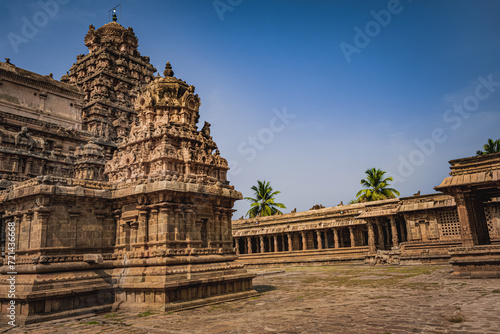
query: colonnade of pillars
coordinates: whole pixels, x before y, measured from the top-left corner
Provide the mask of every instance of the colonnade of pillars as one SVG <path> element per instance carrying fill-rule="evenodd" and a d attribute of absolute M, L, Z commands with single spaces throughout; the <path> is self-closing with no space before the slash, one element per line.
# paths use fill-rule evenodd
<path fill-rule="evenodd" d="M 286 252 L 302 250 L 340 248 L 349 247 L 364 246 L 368 245 L 370 253 L 374 253 L 378 249 L 383 250 L 399 246 L 400 242 L 407 241 L 407 236 L 406 225 L 397 221 L 393 216 L 389 218 L 369 218 L 366 225 L 357 225 L 325 229 L 307 230 L 295 232 L 237 237 L 234 237 L 235 246 L 237 254 L 245 254 L 275 252 Z"/>
<path fill-rule="evenodd" d="M 363 246 L 367 244 L 367 237 L 366 230 L 355 226 L 349 226 L 347 227 L 337 227 L 329 229 L 306 230 L 302 231 L 285 233 L 262 235 L 239 237 L 234 238 L 236 250 L 237 254 L 245 254 L 275 252 L 285 252 L 301 250 L 337 248 Z"/>
<path fill-rule="evenodd" d="M 116 235 L 116 245 L 121 246 L 127 246 L 127 248 L 139 249 L 145 246 L 154 247 L 167 244 L 171 247 L 175 248 L 190 247 L 210 247 L 217 248 L 231 246 L 231 225 L 232 209 L 218 208 L 213 210 L 213 219 L 197 219 L 194 209 L 188 205 L 179 205 L 161 204 L 149 206 L 138 206 L 139 213 L 137 217 L 132 217 L 130 221 L 121 217 L 121 213 L 118 212 L 115 217 L 120 227 Z"/>
<path fill-rule="evenodd" d="M 407 241 L 407 232 L 405 223 L 400 223 L 392 216 L 388 218 L 371 218 L 367 219 L 368 240 L 369 252 L 371 253 L 375 253 L 377 249 L 384 250 L 390 247 L 398 247 L 400 243 Z"/>

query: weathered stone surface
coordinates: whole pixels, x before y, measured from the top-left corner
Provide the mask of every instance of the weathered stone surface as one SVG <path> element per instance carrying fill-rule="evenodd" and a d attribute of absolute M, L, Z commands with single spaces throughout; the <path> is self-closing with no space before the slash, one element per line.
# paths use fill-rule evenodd
<path fill-rule="evenodd" d="M 200 98 L 194 94 L 194 87 L 175 77 L 168 62 L 163 77 L 151 75 L 156 71 L 149 63 L 149 58 L 140 56 L 133 30 L 112 22 L 96 30 L 91 26 L 85 40 L 90 54 L 78 56 L 76 63 L 60 82 L 2 63 L 0 67 L 6 85 L 0 85 L 0 112 L 10 117 L 0 117 L 0 142 L 2 190 L 0 196 L 2 255 L 0 262 L 0 300 L 2 312 L 7 314 L 12 299 L 16 304 L 16 325 L 114 309 L 173 310 L 252 296 L 252 275 L 237 260 L 230 231 L 234 201 L 243 198 L 226 179 L 229 164 L 221 156 L 211 136 L 209 122 L 198 131 Z M 38 110 L 39 101 L 30 95 L 35 88 L 24 89 L 17 95 L 12 93 L 13 87 L 26 82 L 35 87 L 43 87 L 47 102 Z M 9 297 L 9 280 L 14 269 L 16 281 L 16 297 Z M 21 119 L 4 106 L 12 106 L 24 111 Z M 8 253 L 15 254 L 15 268 L 8 266 Z M 68 123 L 73 125 L 71 130 L 51 132 Z M 62 108 L 72 98 L 76 108 Z M 5 237 L 15 228 L 14 240 Z M 54 108 L 51 118 L 43 116 Z M 35 125 L 25 128 L 23 122 Z M 0 322 L 6 322 L 9 318 L 1 317 Z"/>
<path fill-rule="evenodd" d="M 210 305 L 201 308 L 166 313 L 158 312 L 120 311 L 94 316 L 79 317 L 75 319 L 67 319 L 13 329 L 9 333 L 35 332 L 40 333 L 203 333 L 398 333 L 450 333 L 495 334 L 500 326 L 498 307 L 500 303 L 500 292 L 497 279 L 472 280 L 468 279 L 454 279 L 449 277 L 450 266 L 417 266 L 411 267 L 389 266 L 336 265 L 332 266 L 308 266 L 269 268 L 252 271 L 258 275 L 254 280 L 254 286 L 260 293 L 253 298 Z"/>
<path fill-rule="evenodd" d="M 300 259 L 305 262 L 358 262 L 360 256 L 366 257 L 366 263 L 399 263 L 404 264 L 427 263 L 442 263 L 450 260 L 449 250 L 463 244 L 460 232 L 460 224 L 454 197 L 443 194 L 434 194 L 384 200 L 380 201 L 337 206 L 287 214 L 249 219 L 241 219 L 233 221 L 233 234 L 235 245 L 242 261 L 250 265 L 269 265 L 277 263 L 298 263 Z M 485 205 L 490 237 L 493 242 L 500 242 L 500 218 L 498 198 L 494 198 Z"/>

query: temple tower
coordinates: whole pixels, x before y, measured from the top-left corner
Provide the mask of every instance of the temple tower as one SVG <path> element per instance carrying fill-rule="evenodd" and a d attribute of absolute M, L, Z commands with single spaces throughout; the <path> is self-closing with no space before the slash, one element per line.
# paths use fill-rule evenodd
<path fill-rule="evenodd" d="M 115 269 L 113 276 L 117 278 L 115 301 L 122 308 L 174 309 L 186 303 L 207 303 L 205 299 L 189 301 L 193 297 L 185 297 L 193 294 L 199 297 L 220 299 L 247 296 L 253 293 L 251 286 L 252 275 L 247 273 L 237 261 L 232 242 L 231 223 L 234 202 L 243 197 L 226 181 L 227 161 L 220 156 L 217 146 L 210 135 L 210 125 L 206 122 L 200 131 L 198 126 L 200 99 L 194 92 L 196 88 L 175 77 L 171 65 L 167 63 L 163 77 L 157 77 L 139 92 L 135 105 L 138 115 L 138 124 L 133 126 L 128 137 L 122 141 L 113 157 L 106 165 L 105 172 L 110 182 L 116 184 L 116 190 L 112 193 L 118 229 L 116 246 L 117 258 L 129 259 L 122 267 Z M 146 297 L 149 293 L 153 297 L 145 303 L 137 303 L 137 295 Z M 129 265 L 134 261 L 142 261 L 143 265 Z M 211 284 L 202 284 L 203 280 L 210 280 Z M 226 283 L 229 278 L 233 283 Z"/>
<path fill-rule="evenodd" d="M 77 55 L 77 61 L 70 69 L 68 73 L 61 78 L 62 82 L 70 83 L 81 88 L 85 92 L 82 114 L 82 121 L 83 129 L 89 131 L 96 137 L 109 143 L 119 142 L 122 138 L 128 134 L 129 125 L 135 121 L 136 115 L 133 106 L 138 89 L 143 85 L 151 81 L 156 70 L 149 62 L 149 57 L 142 56 L 137 49 L 138 45 L 138 40 L 132 28 L 125 28 L 116 22 L 111 22 L 96 30 L 93 25 L 89 25 L 89 30 L 85 38 L 85 44 L 89 51 L 87 55 Z"/>
<path fill-rule="evenodd" d="M 61 114 L 60 122 L 68 120 L 61 116 L 74 115 L 76 130 L 67 130 L 65 139 L 56 147 L 31 135 L 30 129 L 22 128 L 20 132 L 0 131 L 0 138 L 11 147 L 35 153 L 34 158 L 43 158 L 55 164 L 63 156 L 69 171 L 47 171 L 34 163 L 26 164 L 27 176 L 38 177 L 21 179 L 16 185 L 6 184 L 0 192 L 0 225 L 16 231 L 15 239 L 5 243 L 5 252 L 16 252 L 16 272 L 16 320 L 18 324 L 42 321 L 86 313 L 108 311 L 114 308 L 130 308 L 134 310 L 174 310 L 251 296 L 256 293 L 251 287 L 254 274 L 248 273 L 238 260 L 233 247 L 231 224 L 234 202 L 243 197 L 227 180 L 228 163 L 220 154 L 211 136 L 209 122 L 198 130 L 200 99 L 194 87 L 175 77 L 171 66 L 168 62 L 162 77 L 152 75 L 156 70 L 149 63 L 149 58 L 140 56 L 133 30 L 112 22 L 96 30 L 92 25 L 85 39 L 89 54 L 77 56 L 77 62 L 62 79 L 63 83 L 52 83 L 56 93 L 63 89 L 67 96 L 79 98 L 76 102 L 67 98 L 48 105 Z M 4 314 L 11 303 L 8 293 L 11 269 L 6 258 L 0 256 L 0 308 Z M 65 104 L 75 108 L 78 113 L 69 114 Z M 39 92 L 27 91 L 23 96 L 38 96 Z M 38 77 L 36 81 L 47 88 L 46 80 Z M 21 169 L 16 159 L 11 170 Z M 10 71 L 19 71 L 9 64 Z M 2 317 L 0 323 L 9 319 Z"/>

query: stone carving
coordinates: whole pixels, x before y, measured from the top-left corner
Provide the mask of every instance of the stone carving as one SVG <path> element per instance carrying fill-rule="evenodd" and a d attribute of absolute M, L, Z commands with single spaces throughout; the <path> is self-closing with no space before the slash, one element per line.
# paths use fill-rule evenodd
<path fill-rule="evenodd" d="M 174 77 L 171 64 L 167 63 L 166 77 L 157 77 L 140 91 L 137 97 L 135 105 L 138 115 L 138 125 L 134 125 L 130 134 L 119 151 L 106 165 L 105 172 L 111 182 L 136 181 L 154 176 L 155 179 L 165 178 L 169 175 L 175 174 L 177 178 L 192 180 L 202 184 L 229 187 L 226 177 L 228 167 L 227 160 L 221 157 L 216 145 L 210 137 L 210 124 L 206 121 L 201 131 L 197 131 L 196 123 L 199 118 L 199 99 L 194 93 L 194 86 L 189 86 L 181 80 Z M 141 159 L 137 161 L 137 152 L 141 152 Z"/>
<path fill-rule="evenodd" d="M 204 136 L 208 138 L 210 137 L 210 128 L 211 124 L 205 121 L 204 125 L 201 131 Z"/>
<path fill-rule="evenodd" d="M 61 106 L 73 102 L 70 107 L 80 112 L 71 125 L 65 116 L 45 122 L 46 115 L 38 119 L 0 111 L 0 210 L 3 222 L 11 221 L 17 224 L 16 256 L 19 284 L 16 292 L 17 324 L 41 321 L 83 312 L 96 312 L 130 306 L 159 311 L 192 303 L 193 298 L 215 297 L 220 300 L 252 296 L 251 281 L 254 275 L 246 272 L 242 265 L 236 262 L 231 234 L 231 220 L 234 202 L 242 197 L 226 179 L 228 166 L 210 135 L 209 123 L 198 131 L 200 99 L 194 87 L 175 77 L 170 62 L 165 66 L 164 77 L 152 77 L 156 70 L 137 50 L 138 42 L 133 30 L 112 22 L 98 29 L 90 25 L 84 41 L 90 53 L 76 56 L 76 62 L 59 82 L 0 62 L 0 73 L 3 88 L 8 76 L 20 87 L 25 80 L 38 89 L 25 95 L 48 101 L 60 98 Z M 5 310 L 8 303 L 5 276 L 0 274 L 0 308 Z M 136 303 L 136 296 L 151 294 L 155 297 Z M 5 240 L 6 225 L 2 225 L 0 240 Z M 43 264 L 43 273 L 33 265 Z M 18 134 L 19 124 L 26 124 Z M 203 298 L 194 303 L 203 305 Z M 0 265 L 6 264 L 0 256 Z"/>
<path fill-rule="evenodd" d="M 85 44 L 89 49 L 89 54 L 85 56 L 78 56 L 77 61 L 70 69 L 69 74 L 62 76 L 61 81 L 73 84 L 85 90 L 85 105 L 83 109 L 83 126 L 96 137 L 113 142 L 120 142 L 129 132 L 130 124 L 125 124 L 123 120 L 132 119 L 134 115 L 133 105 L 136 98 L 136 88 L 152 80 L 153 74 L 156 70 L 149 62 L 149 57 L 142 57 L 137 49 L 138 41 L 132 29 L 126 29 L 116 22 L 111 22 L 96 30 L 92 24 L 85 38 Z M 128 87 L 132 83 L 133 88 Z"/>
<path fill-rule="evenodd" d="M 30 150 L 31 150 L 35 147 L 36 143 L 36 142 L 33 138 L 29 133 L 27 127 L 22 127 L 21 131 L 16 135 L 15 139 L 15 143 L 16 147 L 21 146 L 25 146 Z"/>

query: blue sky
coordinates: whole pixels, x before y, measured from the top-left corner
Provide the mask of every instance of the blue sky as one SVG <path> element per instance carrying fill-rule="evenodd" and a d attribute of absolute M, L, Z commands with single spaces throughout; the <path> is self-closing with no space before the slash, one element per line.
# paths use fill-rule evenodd
<path fill-rule="evenodd" d="M 212 125 L 212 134 L 222 153 L 233 166 L 230 176 L 232 184 L 247 197 L 251 195 L 250 188 L 258 179 L 270 181 L 275 189 L 283 192 L 276 198 L 287 206 L 285 212 L 306 210 L 316 204 L 332 206 L 355 197 L 366 169 L 377 166 L 396 178 L 394 185 L 405 197 L 419 191 L 429 193 L 448 175 L 448 160 L 473 155 L 490 138 L 499 139 L 500 109 L 500 1 L 447 0 L 437 1 L 339 1 L 258 0 L 182 1 L 121 1 L 121 25 L 133 27 L 139 41 L 139 52 L 150 57 L 153 64 L 161 73 L 167 60 L 171 62 L 176 76 L 194 85 L 202 100 L 200 124 L 207 119 Z M 11 1 L 0 0 L 0 58 L 9 57 L 15 65 L 42 74 L 52 73 L 59 79 L 71 66 L 78 54 L 87 52 L 83 40 L 90 24 L 99 27 L 107 22 L 109 9 L 118 3 L 107 1 L 73 0 Z M 242 216 L 248 208 L 247 201 L 238 201 L 234 218 Z M 25 23 L 38 24 L 36 31 L 26 35 Z M 12 42 L 13 36 L 23 38 L 22 42 Z M 43 9 L 40 3 L 48 5 L 49 13 Z"/>

